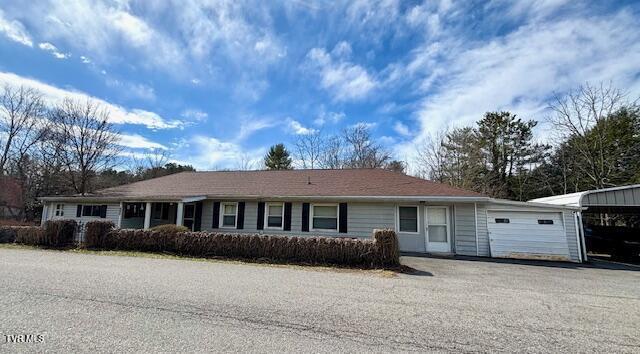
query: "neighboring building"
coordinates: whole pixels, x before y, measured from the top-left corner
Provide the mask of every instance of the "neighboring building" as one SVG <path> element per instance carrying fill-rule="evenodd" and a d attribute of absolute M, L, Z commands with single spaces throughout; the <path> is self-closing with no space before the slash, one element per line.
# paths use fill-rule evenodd
<path fill-rule="evenodd" d="M 19 217 L 23 206 L 22 189 L 19 182 L 14 178 L 6 176 L 0 176 L 0 219 L 14 219 Z"/>
<path fill-rule="evenodd" d="M 146 228 L 161 224 L 185 225 L 192 230 L 251 233 L 370 238 L 373 229 L 386 228 L 394 229 L 398 234 L 401 250 L 405 252 L 454 254 L 480 256 L 542 258 L 581 261 L 581 250 L 576 230 L 575 213 L 579 208 L 553 206 L 493 199 L 477 193 L 381 169 L 344 169 L 336 170 L 239 171 L 219 172 L 185 172 L 98 191 L 93 195 L 42 197 L 44 204 L 43 219 L 70 218 L 81 222 L 104 219 L 111 220 L 121 228 Z"/>

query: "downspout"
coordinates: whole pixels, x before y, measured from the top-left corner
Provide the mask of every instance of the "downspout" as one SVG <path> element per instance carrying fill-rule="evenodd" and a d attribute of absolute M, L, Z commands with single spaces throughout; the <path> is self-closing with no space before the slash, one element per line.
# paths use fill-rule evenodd
<path fill-rule="evenodd" d="M 476 251 L 476 256 L 479 256 L 479 251 L 478 232 L 478 228 L 477 221 L 478 217 L 477 212 L 477 203 L 474 203 L 474 217 L 475 233 Z"/>

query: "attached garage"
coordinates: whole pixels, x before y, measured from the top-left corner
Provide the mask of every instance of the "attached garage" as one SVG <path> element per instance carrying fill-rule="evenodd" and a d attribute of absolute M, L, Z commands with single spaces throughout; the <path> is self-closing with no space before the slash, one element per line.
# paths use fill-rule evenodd
<path fill-rule="evenodd" d="M 559 260 L 571 260 L 567 243 L 567 238 L 563 220 L 563 214 L 559 212 L 487 210 L 487 219 L 490 250 L 492 257 L 507 258 L 517 258 Z"/>

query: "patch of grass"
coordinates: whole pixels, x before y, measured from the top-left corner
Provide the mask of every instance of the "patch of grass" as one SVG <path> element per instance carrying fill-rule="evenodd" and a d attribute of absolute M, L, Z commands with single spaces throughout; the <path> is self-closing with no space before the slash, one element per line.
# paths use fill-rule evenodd
<path fill-rule="evenodd" d="M 135 257 L 155 259 L 161 259 L 180 260 L 198 262 L 218 263 L 244 265 L 248 265 L 279 268 L 290 268 L 314 271 L 330 271 L 344 273 L 353 273 L 377 275 L 388 278 L 397 276 L 397 272 L 403 272 L 402 267 L 397 269 L 368 269 L 348 267 L 344 267 L 332 265 L 319 265 L 279 262 L 263 259 L 256 260 L 248 259 L 235 259 L 218 257 L 205 258 L 201 258 L 182 256 L 167 253 L 147 252 L 129 251 L 91 250 L 78 248 L 68 249 L 45 249 L 36 246 L 15 244 L 0 244 L 0 249 L 35 250 L 46 252 L 63 252 L 104 256 Z"/>

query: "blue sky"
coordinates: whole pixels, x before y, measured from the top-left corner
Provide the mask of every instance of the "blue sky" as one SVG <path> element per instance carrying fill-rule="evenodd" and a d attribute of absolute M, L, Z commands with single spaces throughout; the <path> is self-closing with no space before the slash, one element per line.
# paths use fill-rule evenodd
<path fill-rule="evenodd" d="M 369 123 L 375 137 L 392 150 L 396 158 L 411 161 L 418 142 L 442 129 L 473 123 L 486 111 L 509 110 L 525 118 L 545 119 L 548 98 L 585 82 L 610 81 L 636 98 L 640 92 L 640 6 L 639 2 L 542 0 L 534 1 L 306 1 L 89 1 L 0 1 L 0 82 L 36 86 L 53 102 L 67 96 L 96 99 L 111 110 L 111 119 L 122 135 L 122 142 L 131 154 L 141 155 L 150 149 L 165 149 L 175 160 L 202 169 L 239 167 L 239 160 L 259 160 L 269 146 L 282 141 L 291 148 L 299 135 L 318 130 L 330 135 L 356 123 Z M 548 134 L 543 123 L 536 134 L 543 140 Z"/>

